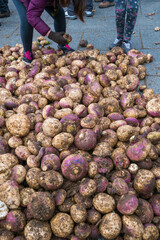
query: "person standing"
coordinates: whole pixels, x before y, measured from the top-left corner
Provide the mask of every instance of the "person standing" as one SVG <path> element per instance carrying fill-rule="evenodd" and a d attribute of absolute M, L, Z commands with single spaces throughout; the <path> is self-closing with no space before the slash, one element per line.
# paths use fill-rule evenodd
<path fill-rule="evenodd" d="M 74 10 L 73 1 L 71 1 L 67 8 L 67 10 L 65 12 L 65 17 L 71 19 L 69 20 L 73 20 L 77 19 L 77 16 L 75 14 Z M 85 13 L 85 15 L 88 17 L 92 17 L 93 15 L 93 11 L 92 13 L 93 9 L 93 0 L 86 0 Z"/>
<path fill-rule="evenodd" d="M 136 22 L 138 12 L 139 8 L 139 0 L 115 0 L 115 8 L 116 22 L 117 36 L 113 43 L 108 47 L 111 49 L 116 46 L 122 46 L 123 49 L 126 54 L 132 47 L 131 46 L 131 38 Z"/>
<path fill-rule="evenodd" d="M 8 0 L 0 0 L 0 18 L 3 18 L 11 16 L 10 15 L 10 11 L 8 5 Z"/>
<path fill-rule="evenodd" d="M 13 0 L 14 5 L 17 9 L 20 19 L 21 24 L 20 25 L 20 30 L 24 51 L 24 55 L 23 60 L 26 64 L 30 64 L 33 58 L 32 53 L 32 45 L 33 33 L 33 29 L 36 29 L 42 36 L 46 36 L 51 40 L 58 44 L 58 48 L 62 49 L 65 52 L 69 49 L 65 46 L 68 42 L 63 36 L 66 31 L 66 22 L 64 10 L 62 7 L 68 6 L 70 0 Z M 85 0 L 73 0 L 74 10 L 77 16 L 83 21 L 83 15 L 85 7 Z M 50 27 L 42 20 L 41 15 L 45 9 L 49 15 L 53 18 L 54 22 L 54 27 L 55 31 L 52 31 Z M 74 51 L 71 48 L 69 51 Z"/>

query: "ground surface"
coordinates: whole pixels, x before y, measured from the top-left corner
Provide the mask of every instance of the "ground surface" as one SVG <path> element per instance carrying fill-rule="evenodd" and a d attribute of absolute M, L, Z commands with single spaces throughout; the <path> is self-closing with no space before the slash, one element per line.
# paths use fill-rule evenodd
<path fill-rule="evenodd" d="M 148 87 L 152 87 L 156 93 L 160 93 L 160 31 L 155 31 L 154 28 L 156 27 L 160 27 L 160 4 L 159 0 L 140 0 L 140 8 L 136 25 L 134 33 L 132 39 L 132 46 L 138 50 L 141 50 L 145 53 L 150 53 L 154 56 L 154 60 L 151 64 L 146 64 L 147 71 L 147 75 L 145 81 Z M 109 50 L 108 45 L 112 42 L 116 35 L 116 33 L 114 7 L 103 9 L 98 9 L 98 3 L 94 3 L 94 16 L 90 18 L 85 18 L 85 23 L 83 23 L 79 20 L 67 20 L 67 33 L 71 34 L 73 39 L 71 46 L 76 49 L 79 49 L 79 43 L 82 38 L 87 39 L 89 43 L 91 43 L 103 53 Z M 13 46 L 17 43 L 21 43 L 19 28 L 19 17 L 17 12 L 13 4 L 12 0 L 10 0 L 9 5 L 11 12 L 11 16 L 8 18 L 1 19 L 2 26 L 0 28 L 0 47 L 7 44 Z M 48 14 L 44 12 L 42 17 L 52 28 L 53 24 L 51 17 Z M 40 35 L 35 31 L 33 40 L 36 40 L 36 37 Z M 53 42 L 52 47 L 57 47 Z M 153 13 L 154 14 L 149 16 L 147 15 Z"/>

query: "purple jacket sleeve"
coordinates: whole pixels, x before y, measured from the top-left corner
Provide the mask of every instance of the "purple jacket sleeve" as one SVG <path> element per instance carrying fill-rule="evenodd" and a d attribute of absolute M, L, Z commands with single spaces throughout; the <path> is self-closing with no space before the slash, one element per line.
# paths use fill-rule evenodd
<path fill-rule="evenodd" d="M 45 36 L 50 29 L 50 27 L 41 19 L 41 15 L 43 12 L 45 8 L 46 2 L 45 0 L 31 0 L 27 8 L 27 17 L 28 21 L 31 25 L 32 26 L 43 36 Z"/>

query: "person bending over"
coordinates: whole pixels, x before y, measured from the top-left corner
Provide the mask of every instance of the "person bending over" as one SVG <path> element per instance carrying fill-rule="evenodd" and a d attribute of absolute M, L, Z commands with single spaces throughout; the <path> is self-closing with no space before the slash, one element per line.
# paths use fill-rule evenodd
<path fill-rule="evenodd" d="M 24 54 L 23 61 L 29 64 L 31 63 L 33 58 L 32 55 L 32 45 L 33 33 L 33 29 L 36 29 L 42 36 L 46 36 L 51 40 L 58 44 L 58 48 L 62 49 L 63 51 L 67 51 L 67 48 L 64 46 L 68 43 L 63 37 L 63 35 L 66 31 L 66 22 L 65 15 L 63 7 L 69 6 L 70 0 L 13 0 L 13 4 L 14 3 L 19 15 L 20 19 L 20 30 L 21 38 L 24 50 Z M 83 21 L 83 17 L 85 6 L 85 0 L 73 0 L 74 10 L 76 15 Z M 42 19 L 41 16 L 44 10 L 53 18 L 54 22 L 54 31 Z"/>

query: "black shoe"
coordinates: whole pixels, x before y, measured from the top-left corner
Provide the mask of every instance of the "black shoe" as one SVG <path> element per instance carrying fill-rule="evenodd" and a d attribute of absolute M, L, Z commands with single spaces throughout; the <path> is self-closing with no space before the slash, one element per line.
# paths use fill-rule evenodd
<path fill-rule="evenodd" d="M 0 18 L 10 17 L 10 12 L 6 12 L 4 13 L 0 13 Z"/>
<path fill-rule="evenodd" d="M 63 51 L 65 54 L 70 52 L 74 52 L 75 50 L 69 47 L 69 48 L 65 46 L 58 46 L 59 49 L 63 50 Z"/>

